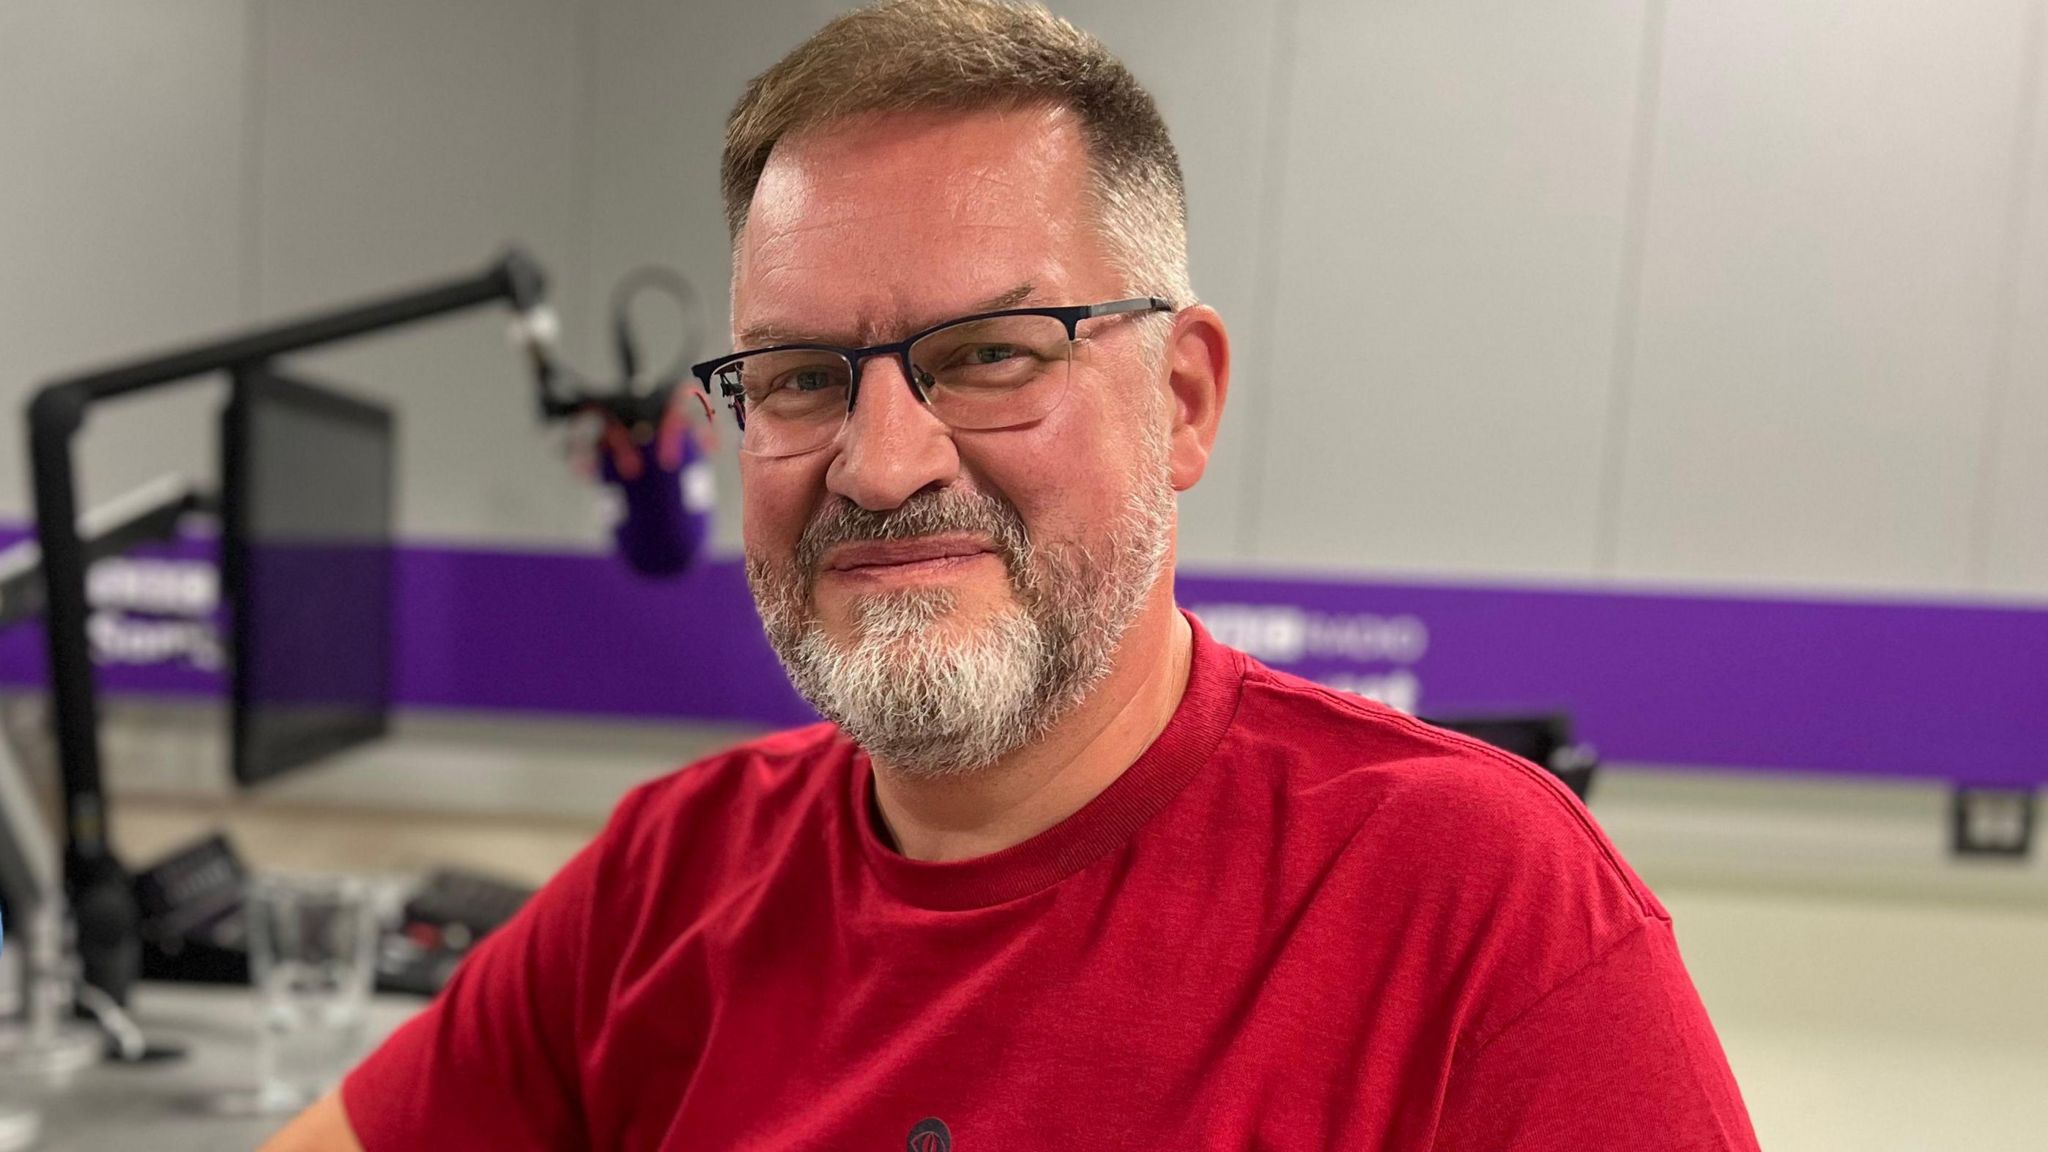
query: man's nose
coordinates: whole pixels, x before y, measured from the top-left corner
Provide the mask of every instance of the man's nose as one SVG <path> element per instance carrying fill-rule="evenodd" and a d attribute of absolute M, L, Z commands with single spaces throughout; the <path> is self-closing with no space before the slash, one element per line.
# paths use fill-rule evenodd
<path fill-rule="evenodd" d="M 827 473 L 827 489 L 873 512 L 893 509 L 917 492 L 929 486 L 942 486 L 958 477 L 959 457 L 949 428 L 912 392 L 900 359 L 880 355 L 865 362 L 853 408 L 837 436 L 836 453 Z"/>

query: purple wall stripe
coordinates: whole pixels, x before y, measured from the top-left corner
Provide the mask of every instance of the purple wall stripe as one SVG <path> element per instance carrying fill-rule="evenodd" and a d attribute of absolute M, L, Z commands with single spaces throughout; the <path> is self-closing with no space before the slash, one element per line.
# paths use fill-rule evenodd
<path fill-rule="evenodd" d="M 2048 606 L 1808 599 L 1183 573 L 1178 596 L 1222 637 L 1278 667 L 1433 714 L 1553 707 L 1569 710 L 1606 759 L 1630 762 L 1942 778 L 1981 784 L 2048 784 Z M 795 724 L 810 718 L 763 641 L 737 560 L 710 560 L 676 581 L 646 581 L 609 556 L 408 546 L 397 553 L 396 696 L 413 707 Z M 223 676 L 184 657 L 104 668 L 109 692 L 220 695 Z M 106 629 L 132 660 L 177 649 L 192 622 L 128 607 Z M 0 683 L 33 684 L 44 675 L 40 630 L 29 625 L 0 636 Z M 208 539 L 142 554 L 191 568 L 211 558 Z"/>

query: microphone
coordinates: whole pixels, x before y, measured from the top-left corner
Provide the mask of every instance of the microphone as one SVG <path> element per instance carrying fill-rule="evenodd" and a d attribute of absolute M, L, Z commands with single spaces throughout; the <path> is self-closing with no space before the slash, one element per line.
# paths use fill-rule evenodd
<path fill-rule="evenodd" d="M 684 419 L 686 409 L 675 397 L 668 406 L 657 429 L 649 436 L 647 423 L 629 428 L 606 414 L 600 456 L 601 479 L 619 490 L 624 513 L 613 527 L 613 539 L 628 566 L 645 577 L 665 577 L 680 574 L 697 554 L 706 539 L 715 493 L 711 463 L 701 452 Z"/>
<path fill-rule="evenodd" d="M 685 570 L 704 544 L 715 496 L 711 465 L 688 426 L 684 391 L 696 397 L 711 428 L 711 404 L 701 391 L 687 386 L 687 364 L 702 333 L 696 296 L 685 279 L 663 268 L 636 269 L 617 286 L 612 301 L 614 350 L 622 371 L 619 385 L 599 393 L 564 363 L 559 353 L 559 322 L 553 310 L 537 297 L 523 302 L 511 329 L 512 340 L 527 356 L 537 384 L 540 413 L 546 422 L 596 420 L 596 477 L 619 492 L 622 512 L 611 533 L 621 555 L 633 570 L 647 577 L 673 577 Z M 631 297 L 648 288 L 658 289 L 677 303 L 685 322 L 683 345 L 675 363 L 649 383 L 640 382 L 640 354 L 631 330 Z"/>

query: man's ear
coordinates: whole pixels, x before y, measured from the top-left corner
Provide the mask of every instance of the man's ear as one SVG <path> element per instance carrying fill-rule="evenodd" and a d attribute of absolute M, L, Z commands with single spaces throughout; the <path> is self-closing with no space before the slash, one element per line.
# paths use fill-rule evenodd
<path fill-rule="evenodd" d="M 1176 311 L 1165 349 L 1166 382 L 1172 400 L 1169 451 L 1171 482 L 1178 492 L 1191 488 L 1203 475 L 1214 444 L 1228 388 L 1229 372 L 1229 340 L 1221 317 L 1212 307 L 1196 304 Z"/>

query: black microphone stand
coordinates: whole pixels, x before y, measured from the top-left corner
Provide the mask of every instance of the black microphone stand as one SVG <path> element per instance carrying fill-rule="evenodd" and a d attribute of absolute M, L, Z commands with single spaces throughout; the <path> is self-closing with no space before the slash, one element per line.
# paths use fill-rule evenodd
<path fill-rule="evenodd" d="M 544 308 L 545 276 L 533 259 L 514 249 L 479 275 L 430 286 L 48 384 L 36 392 L 27 407 L 37 532 L 42 560 L 50 679 L 64 806 L 64 884 L 75 921 L 83 983 L 123 1005 L 140 968 L 139 916 L 128 873 L 109 848 L 101 768 L 96 687 L 87 628 L 86 551 L 78 531 L 73 443 L 91 405 L 218 371 L 238 374 L 261 367 L 274 358 L 501 301 L 528 315 Z"/>

